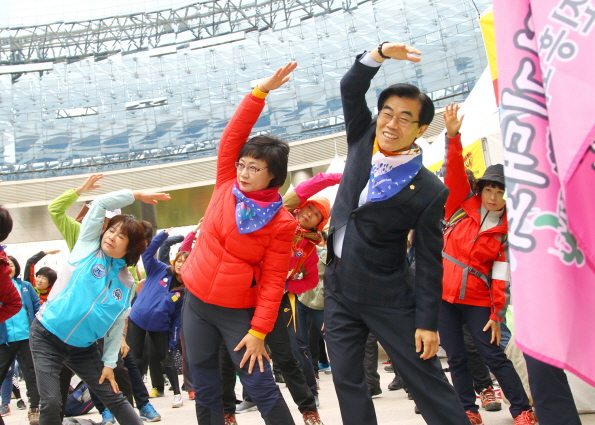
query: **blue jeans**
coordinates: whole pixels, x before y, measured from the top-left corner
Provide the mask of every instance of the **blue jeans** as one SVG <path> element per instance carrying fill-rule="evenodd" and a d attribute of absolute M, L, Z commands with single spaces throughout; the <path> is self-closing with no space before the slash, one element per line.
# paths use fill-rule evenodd
<path fill-rule="evenodd" d="M 2 384 L 1 388 L 2 392 L 2 405 L 8 405 L 10 404 L 12 389 L 12 384 L 15 366 L 17 362 L 13 361 L 12 365 L 10 367 Z"/>

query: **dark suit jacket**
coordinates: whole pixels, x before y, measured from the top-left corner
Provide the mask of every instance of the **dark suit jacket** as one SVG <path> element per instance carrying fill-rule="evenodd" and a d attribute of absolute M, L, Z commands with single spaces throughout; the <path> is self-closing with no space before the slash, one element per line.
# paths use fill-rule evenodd
<path fill-rule="evenodd" d="M 347 225 L 341 256 L 341 266 L 337 270 L 340 289 L 326 286 L 327 290 L 339 290 L 352 302 L 382 307 L 414 307 L 416 311 L 416 328 L 437 331 L 439 310 L 442 293 L 442 259 L 443 237 L 441 229 L 441 220 L 448 190 L 435 175 L 423 167 L 407 188 L 385 201 L 367 203 L 358 208 L 359 197 L 369 179 L 376 124 L 366 103 L 365 95 L 369 88 L 371 80 L 379 69 L 366 66 L 357 60 L 341 81 L 341 92 L 347 133 L 348 153 L 345 169 L 332 212 L 328 254 L 330 262 L 334 257 L 334 232 Z M 415 229 L 416 259 L 416 275 L 410 271 L 406 257 L 408 232 Z"/>

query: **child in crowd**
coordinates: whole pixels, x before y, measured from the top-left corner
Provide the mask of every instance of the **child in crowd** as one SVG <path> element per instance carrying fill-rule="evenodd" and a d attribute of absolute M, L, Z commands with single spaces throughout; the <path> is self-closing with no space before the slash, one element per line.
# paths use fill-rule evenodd
<path fill-rule="evenodd" d="M 534 425 L 536 421 L 521 381 L 512 364 L 500 346 L 501 333 L 500 326 L 505 314 L 508 301 L 510 273 L 506 250 L 508 228 L 504 194 L 504 170 L 502 164 L 490 165 L 471 191 L 465 170 L 460 132 L 463 117 L 457 118 L 459 105 L 450 104 L 444 113 L 446 128 L 446 156 L 444 166 L 444 182 L 450 190 L 445 207 L 447 226 L 445 232 L 443 256 L 443 292 L 439 325 L 440 341 L 447 354 L 453 385 L 473 425 L 484 424 L 478 411 L 472 377 L 469 369 L 463 331 L 463 323 L 467 324 L 475 346 L 489 368 L 496 377 L 504 393 L 511 403 L 510 412 L 516 425 Z"/>
<path fill-rule="evenodd" d="M 41 267 L 36 273 L 34 269 L 37 263 L 47 255 L 59 254 L 60 250 L 52 250 L 50 251 L 41 251 L 28 259 L 25 268 L 24 279 L 34 285 L 36 291 L 40 300 L 40 304 L 43 304 L 46 300 L 54 284 L 57 279 L 57 275 L 56 271 L 47 266 Z"/>
<path fill-rule="evenodd" d="M 289 148 L 287 143 L 273 137 L 261 135 L 248 140 L 250 133 L 265 105 L 264 98 L 272 91 L 286 83 L 297 64 L 290 63 L 259 83 L 255 90 L 246 96 L 224 130 L 219 148 L 215 189 L 203 221 L 197 242 L 182 270 L 182 277 L 188 291 L 183 312 L 184 345 L 192 371 L 198 424 L 223 424 L 226 419 L 220 394 L 219 348 L 223 340 L 247 393 L 257 405 L 264 420 L 273 425 L 292 425 L 294 421 L 271 373 L 264 338 L 274 327 L 289 265 L 291 246 L 295 231 L 295 222 L 283 206 L 279 188 L 286 180 Z M 259 370 L 253 371 L 255 364 Z"/>
<path fill-rule="evenodd" d="M 41 397 L 41 420 L 44 425 L 61 425 L 60 410 L 62 401 L 59 389 L 59 378 L 57 372 L 65 365 L 75 372 L 92 389 L 121 424 L 143 424 L 132 407 L 119 391 L 113 372 L 117 359 L 124 328 L 124 319 L 128 314 L 134 281 L 126 266 L 135 265 L 146 248 L 145 229 L 139 221 L 128 215 L 117 215 L 109 220 L 106 230 L 102 231 L 106 211 L 123 207 L 137 200 L 152 204 L 169 199 L 169 195 L 124 190 L 97 197 L 83 220 L 77 242 L 55 286 L 31 327 L 31 343 Z M 99 353 L 95 341 L 105 336 L 103 358 Z"/>

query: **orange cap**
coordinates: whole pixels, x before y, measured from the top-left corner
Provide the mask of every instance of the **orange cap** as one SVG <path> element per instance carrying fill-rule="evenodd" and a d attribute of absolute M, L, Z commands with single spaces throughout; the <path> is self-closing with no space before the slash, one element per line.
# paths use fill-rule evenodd
<path fill-rule="evenodd" d="M 318 231 L 322 231 L 330 219 L 331 207 L 329 200 L 327 198 L 320 196 L 312 196 L 300 205 L 298 208 L 302 208 L 309 203 L 313 204 L 319 211 L 322 215 L 322 219 L 318 225 L 315 230 Z"/>

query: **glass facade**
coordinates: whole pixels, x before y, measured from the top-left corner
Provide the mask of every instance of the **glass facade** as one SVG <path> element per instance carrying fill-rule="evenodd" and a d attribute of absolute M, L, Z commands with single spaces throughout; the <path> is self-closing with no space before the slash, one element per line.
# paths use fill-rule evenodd
<path fill-rule="evenodd" d="M 403 82 L 414 84 L 433 98 L 438 107 L 452 101 L 461 101 L 473 87 L 487 63 L 476 11 L 467 0 L 379 0 L 363 2 L 312 16 L 304 13 L 303 19 L 292 18 L 293 25 L 275 25 L 250 31 L 235 31 L 219 44 L 203 47 L 191 41 L 140 50 L 103 53 L 84 51 L 76 58 L 52 58 L 50 70 L 25 72 L 6 61 L 0 67 L 0 172 L 3 180 L 17 180 L 105 171 L 191 159 L 215 155 L 219 136 L 235 109 L 255 80 L 268 75 L 288 61 L 300 62 L 291 82 L 270 96 L 265 111 L 254 128 L 254 132 L 270 132 L 292 141 L 343 131 L 339 81 L 358 53 L 376 47 L 381 40 L 400 41 L 417 46 L 423 53 L 421 64 L 387 60 L 374 80 L 368 99 L 373 108 L 378 93 L 389 84 Z M 474 2 L 481 11 L 492 2 L 481 0 Z M 268 2 L 270 7 L 279 2 Z"/>

